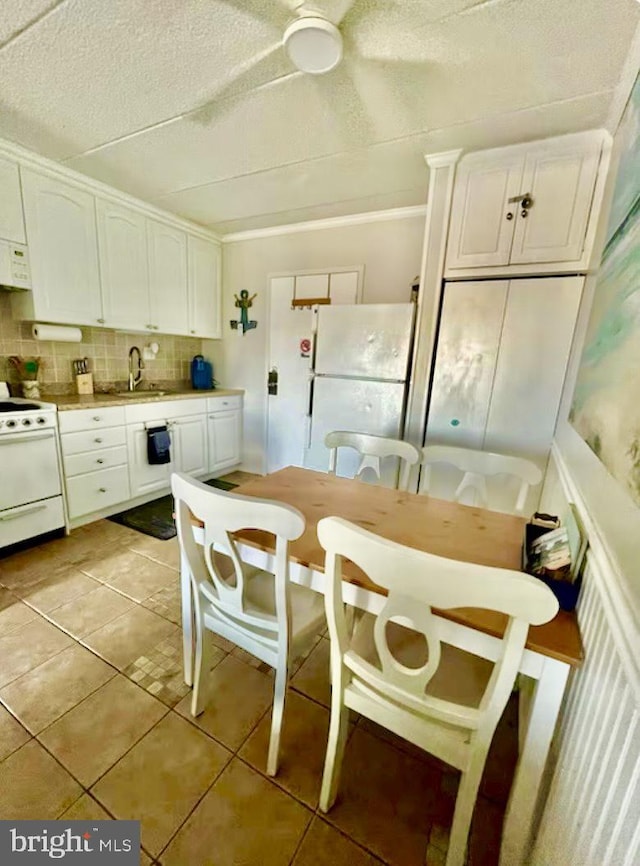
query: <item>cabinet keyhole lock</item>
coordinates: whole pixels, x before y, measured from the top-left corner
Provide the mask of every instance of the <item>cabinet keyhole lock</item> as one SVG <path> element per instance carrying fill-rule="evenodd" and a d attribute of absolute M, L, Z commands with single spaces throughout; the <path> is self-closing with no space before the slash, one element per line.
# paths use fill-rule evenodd
<path fill-rule="evenodd" d="M 513 214 L 512 212 L 508 212 L 506 215 L 506 219 L 509 221 L 511 221 L 512 220 L 514 215 Z"/>

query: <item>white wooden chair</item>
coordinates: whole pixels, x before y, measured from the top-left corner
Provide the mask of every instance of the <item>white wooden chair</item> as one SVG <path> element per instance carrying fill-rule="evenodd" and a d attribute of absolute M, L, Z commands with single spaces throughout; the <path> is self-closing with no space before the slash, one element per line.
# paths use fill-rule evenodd
<path fill-rule="evenodd" d="M 331 431 L 325 438 L 325 446 L 330 449 L 329 473 L 336 474 L 337 450 L 341 447 L 351 447 L 360 453 L 361 459 L 355 477 L 360 476 L 366 468 L 372 469 L 378 478 L 381 479 L 381 459 L 392 457 L 400 458 L 401 466 L 398 484 L 398 490 L 407 491 L 412 467 L 420 462 L 421 456 L 420 450 L 410 443 L 397 439 L 349 431 Z"/>
<path fill-rule="evenodd" d="M 542 472 L 535 464 L 526 459 L 508 455 L 453 446 L 435 445 L 427 445 L 422 450 L 422 466 L 419 493 L 428 493 L 431 480 L 431 468 L 433 464 L 449 464 L 464 473 L 454 495 L 455 501 L 463 501 L 465 494 L 470 491 L 475 494 L 474 504 L 486 508 L 492 507 L 489 501 L 486 481 L 487 477 L 496 475 L 513 476 L 521 482 L 514 502 L 508 509 L 514 513 L 522 515 L 530 487 L 537 485 L 542 479 Z"/>
<path fill-rule="evenodd" d="M 329 516 L 318 523 L 318 537 L 326 552 L 326 609 L 331 641 L 331 669 L 332 695 L 330 728 L 319 807 L 326 813 L 335 802 L 348 725 L 348 709 L 352 709 L 462 771 L 453 820 L 446 866 L 463 866 L 469 827 L 487 754 L 496 727 L 512 689 L 520 665 L 529 625 L 545 623 L 557 613 L 558 603 L 552 592 L 540 581 L 524 573 L 445 559 L 386 540 L 342 519 Z M 441 642 L 439 625 L 430 607 L 443 609 L 462 607 L 484 608 L 504 612 L 509 618 L 499 657 L 494 664 Z M 341 589 L 341 557 L 349 558 L 389 595 L 377 618 L 365 613 L 351 637 L 345 621 Z M 417 648 L 418 662 L 406 656 Z"/>
<path fill-rule="evenodd" d="M 289 660 L 297 657 L 326 624 L 322 596 L 311 590 L 289 582 L 288 542 L 299 537 L 305 529 L 305 519 L 297 509 L 283 504 L 221 491 L 201 483 L 183 474 L 174 473 L 172 480 L 179 543 L 189 569 L 193 595 L 196 632 L 195 667 L 191 712 L 194 717 L 204 711 L 206 683 L 211 643 L 206 637 L 207 629 L 233 642 L 275 669 L 275 685 L 267 773 L 274 776 L 277 772 L 279 747 L 287 684 Z M 258 529 L 276 536 L 276 550 L 273 559 L 273 574 L 244 563 L 232 533 L 249 528 Z M 194 536 L 192 519 L 195 515 L 202 522 L 204 546 L 197 543 Z"/>

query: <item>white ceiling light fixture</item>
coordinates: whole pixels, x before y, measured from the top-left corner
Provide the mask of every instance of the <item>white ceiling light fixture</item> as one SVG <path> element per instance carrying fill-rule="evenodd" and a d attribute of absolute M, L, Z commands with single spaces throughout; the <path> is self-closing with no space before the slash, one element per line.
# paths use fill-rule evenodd
<path fill-rule="evenodd" d="M 290 59 L 300 71 L 311 74 L 322 74 L 328 72 L 336 67 L 342 58 L 342 36 L 337 27 L 325 18 L 314 16 L 307 16 L 296 20 L 289 25 L 284 32 L 283 41 Z"/>

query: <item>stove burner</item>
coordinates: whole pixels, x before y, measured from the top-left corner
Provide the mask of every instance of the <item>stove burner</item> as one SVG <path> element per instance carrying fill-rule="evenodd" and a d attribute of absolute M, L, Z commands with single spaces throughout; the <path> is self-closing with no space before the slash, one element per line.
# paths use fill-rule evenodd
<path fill-rule="evenodd" d="M 0 413 L 11 412 L 20 412 L 40 409 L 40 404 L 30 402 L 24 402 L 0 401 Z"/>

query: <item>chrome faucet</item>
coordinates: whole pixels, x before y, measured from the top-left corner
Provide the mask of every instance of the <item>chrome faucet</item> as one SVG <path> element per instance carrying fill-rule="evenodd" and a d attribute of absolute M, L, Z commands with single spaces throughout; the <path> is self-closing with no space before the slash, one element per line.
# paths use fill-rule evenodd
<path fill-rule="evenodd" d="M 128 376 L 128 390 L 133 392 L 141 380 L 142 376 L 142 371 L 144 368 L 144 364 L 142 360 L 141 353 L 137 346 L 132 346 L 129 351 L 128 367 L 129 371 Z M 134 353 L 137 353 L 136 371 L 134 376 Z"/>

